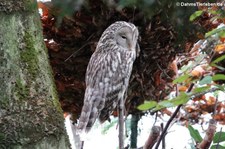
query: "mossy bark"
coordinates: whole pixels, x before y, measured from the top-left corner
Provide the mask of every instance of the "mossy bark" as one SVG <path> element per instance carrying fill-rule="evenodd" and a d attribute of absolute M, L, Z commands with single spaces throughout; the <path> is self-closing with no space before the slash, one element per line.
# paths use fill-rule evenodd
<path fill-rule="evenodd" d="M 0 149 L 65 149 L 70 148 L 66 132 L 64 126 L 64 121 L 61 108 L 58 99 L 53 80 L 47 52 L 43 40 L 41 25 L 37 8 L 37 3 L 33 0 L 20 0 L 16 1 L 6 0 L 1 0 L 0 5 Z"/>

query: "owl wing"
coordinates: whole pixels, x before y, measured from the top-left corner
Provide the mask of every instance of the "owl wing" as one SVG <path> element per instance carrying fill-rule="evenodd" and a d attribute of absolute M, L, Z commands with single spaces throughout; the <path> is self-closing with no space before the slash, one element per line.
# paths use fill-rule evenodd
<path fill-rule="evenodd" d="M 130 75 L 132 70 L 132 66 L 135 59 L 135 52 L 121 52 L 121 51 L 116 55 L 119 55 L 115 58 L 118 59 L 118 65 L 116 70 L 111 78 L 110 85 L 112 88 L 108 91 L 106 95 L 104 108 L 101 111 L 99 118 L 99 119 L 102 124 L 105 120 L 109 120 L 109 117 L 111 114 L 115 109 L 118 104 L 118 102 L 120 99 L 124 99 L 128 86 Z M 122 59 L 122 61 L 119 60 Z"/>
<path fill-rule="evenodd" d="M 121 77 L 120 77 L 114 73 L 118 73 L 118 71 L 120 60 L 120 55 L 117 54 L 112 52 L 103 53 L 101 52 L 95 52 L 92 56 L 89 63 L 86 74 L 85 83 L 86 81 L 86 88 L 84 100 L 84 104 L 82 110 L 82 112 L 79 120 L 78 129 L 83 130 L 89 131 L 90 127 L 91 128 L 101 112 L 102 108 L 110 108 L 111 112 L 114 108 L 111 111 L 111 104 L 116 106 L 116 104 L 112 100 L 116 100 L 118 96 L 116 96 L 121 89 L 122 83 L 120 83 L 121 81 Z"/>

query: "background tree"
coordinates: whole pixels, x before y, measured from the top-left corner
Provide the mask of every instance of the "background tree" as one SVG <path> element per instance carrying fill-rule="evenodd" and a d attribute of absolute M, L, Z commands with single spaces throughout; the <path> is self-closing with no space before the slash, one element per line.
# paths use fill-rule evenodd
<path fill-rule="evenodd" d="M 139 57 L 135 62 L 128 92 L 128 96 L 126 104 L 127 114 L 137 115 L 141 116 L 150 112 L 158 116 L 165 114 L 171 116 L 171 122 L 179 115 L 177 120 L 187 124 L 198 123 L 203 111 L 209 113 L 214 113 L 213 118 L 217 121 L 224 123 L 223 102 L 217 102 L 216 98 L 205 98 L 204 94 L 210 91 L 214 91 L 218 89 L 223 90 L 224 70 L 224 48 L 224 28 L 218 29 L 219 24 L 224 22 L 224 14 L 221 7 L 179 7 L 175 1 L 170 2 L 168 1 L 153 0 L 149 1 L 131 0 L 108 1 L 102 0 L 69 0 L 66 2 L 58 0 L 53 0 L 52 2 L 44 3 L 39 3 L 39 7 L 43 9 L 41 18 L 43 27 L 44 39 L 48 49 L 61 105 L 64 112 L 72 114 L 72 119 L 75 123 L 81 111 L 85 86 L 84 85 L 84 78 L 86 69 L 89 59 L 95 48 L 99 38 L 105 28 L 114 22 L 120 20 L 128 21 L 132 22 L 139 27 L 141 52 Z M 58 133 L 60 138 L 64 138 L 62 118 L 60 112 L 55 95 L 51 80 L 49 76 L 49 68 L 46 64 L 47 58 L 39 48 L 43 46 L 41 42 L 39 26 L 33 22 L 38 20 L 37 13 L 28 9 L 28 5 L 23 5 L 32 1 L 20 1 L 16 3 L 13 1 L 5 1 L 0 4 L 2 18 L 1 39 L 2 49 L 0 55 L 2 60 L 1 71 L 1 91 L 2 99 L 13 99 L 13 101 L 1 100 L 1 125 L 0 138 L 1 144 L 4 148 L 8 142 L 4 142 L 13 136 L 18 136 L 13 138 L 21 138 L 13 131 L 23 124 L 29 124 L 21 122 L 18 118 L 20 114 L 24 118 L 27 111 L 34 111 L 31 123 L 41 124 L 35 127 L 42 129 L 37 134 L 49 135 Z M 136 146 L 135 141 L 134 142 L 138 123 L 134 122 L 132 128 L 134 136 L 132 138 L 132 145 Z M 170 100 L 168 95 L 174 90 L 178 96 Z M 179 106 L 174 114 L 167 108 Z M 189 129 L 195 137 L 196 131 L 189 125 Z M 164 133 L 160 136 L 163 138 L 170 123 L 165 126 Z M 14 113 L 16 124 L 14 118 L 8 117 L 10 112 Z M 55 120 L 59 120 L 57 127 L 53 127 Z M 195 142 L 199 143 L 202 139 L 198 136 Z M 212 35 L 219 35 L 218 38 L 208 38 Z M 5 128 L 11 127 L 15 125 L 15 129 L 10 130 Z M 203 39 L 198 44 L 194 44 L 198 39 Z M 20 99 L 35 99 L 28 102 Z M 188 20 L 191 15 L 191 20 L 195 20 L 194 24 Z M 57 112 L 52 108 L 52 104 L 56 106 Z M 112 114 L 117 117 L 117 110 Z M 215 86 L 218 88 L 211 90 L 211 88 Z M 17 104 L 22 106 L 17 109 Z M 22 134 L 25 127 L 22 127 Z M 30 136 L 30 133 L 23 133 Z M 200 85 L 205 85 L 202 89 Z M 217 143 L 221 140 L 217 138 Z M 200 11 L 195 12 L 198 8 Z M 191 104 L 187 105 L 190 100 Z M 184 110 L 183 114 L 180 109 Z M 51 123 L 47 120 L 51 119 Z M 50 99 L 45 102 L 45 99 Z"/>
<path fill-rule="evenodd" d="M 37 9 L 37 2 L 34 0 L 20 0 L 16 1 L 12 0 L 1 0 L 0 3 L 0 79 L 0 148 L 5 149 L 17 149 L 21 148 L 26 149 L 36 148 L 51 149 L 66 149 L 70 147 L 64 127 L 64 121 L 61 108 L 59 103 L 57 94 L 52 76 L 52 72 L 48 60 L 48 55 L 43 40 L 42 30 L 39 15 Z"/>

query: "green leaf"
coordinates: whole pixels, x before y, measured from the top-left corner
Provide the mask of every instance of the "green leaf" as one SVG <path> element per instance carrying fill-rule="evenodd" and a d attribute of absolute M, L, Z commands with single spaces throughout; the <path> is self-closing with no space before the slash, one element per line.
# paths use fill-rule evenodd
<path fill-rule="evenodd" d="M 214 63 L 211 63 L 210 66 L 215 67 L 220 70 L 223 71 L 225 70 L 225 68 L 218 65 Z"/>
<path fill-rule="evenodd" d="M 211 86 L 206 86 L 202 87 L 199 87 L 194 89 L 193 92 L 194 93 L 200 93 L 205 91 L 211 88 L 209 87 Z"/>
<path fill-rule="evenodd" d="M 214 15 L 218 15 L 219 13 L 219 11 L 212 10 L 208 10 L 208 12 Z"/>
<path fill-rule="evenodd" d="M 205 76 L 201 81 L 200 79 L 199 85 L 210 84 L 212 81 L 212 77 L 210 76 Z"/>
<path fill-rule="evenodd" d="M 217 74 L 213 76 L 212 77 L 213 82 L 214 81 L 225 80 L 225 75 L 223 74 Z"/>
<path fill-rule="evenodd" d="M 162 106 L 160 107 L 161 109 L 164 108 L 174 107 L 176 106 L 187 103 L 187 102 L 189 99 L 189 95 L 185 94 L 187 93 L 181 92 L 180 95 L 175 98 L 174 98 L 170 100 L 164 100 L 158 103 L 159 106 Z"/>
<path fill-rule="evenodd" d="M 215 85 L 219 90 L 224 91 L 225 91 L 225 89 L 224 85 L 220 85 L 216 84 Z"/>
<path fill-rule="evenodd" d="M 145 101 L 145 102 L 137 107 L 137 109 L 144 111 L 147 110 L 151 109 L 155 107 L 156 107 L 157 103 L 156 101 Z"/>
<path fill-rule="evenodd" d="M 224 38 L 225 36 L 225 31 L 221 31 L 220 33 L 219 31 L 219 36 L 220 38 Z"/>
<path fill-rule="evenodd" d="M 156 112 L 154 111 L 158 111 L 165 108 L 165 107 L 162 106 L 158 104 L 157 103 L 156 107 L 151 110 L 151 111 Z"/>
<path fill-rule="evenodd" d="M 190 16 L 189 20 L 192 21 L 196 19 L 198 17 L 202 15 L 203 11 L 201 10 L 195 12 Z"/>
<path fill-rule="evenodd" d="M 205 34 L 205 38 L 209 38 L 208 37 L 217 33 L 219 33 L 223 31 L 225 31 L 225 27 L 220 27 L 222 28 L 217 28 L 210 31 Z"/>
<path fill-rule="evenodd" d="M 168 108 L 177 106 L 183 104 L 187 103 L 187 102 L 189 99 L 191 95 L 186 94 L 188 93 L 182 92 L 179 94 L 180 95 L 170 100 L 164 100 L 158 103 L 154 109 L 152 109 L 152 111 L 156 111 L 160 110 L 164 108 Z"/>
<path fill-rule="evenodd" d="M 174 80 L 173 81 L 174 84 L 178 83 L 182 83 L 190 77 L 188 74 L 186 74 L 181 76 L 180 76 Z"/>
<path fill-rule="evenodd" d="M 187 93 L 183 92 L 182 92 L 179 94 L 180 95 L 175 98 L 170 100 L 171 103 L 175 106 L 176 106 L 187 103 L 189 101 L 189 97 L 190 97 Z"/>
<path fill-rule="evenodd" d="M 212 149 L 225 149 L 225 147 L 221 145 L 213 145 L 209 148 Z"/>
<path fill-rule="evenodd" d="M 191 125 L 188 125 L 188 129 L 191 136 L 195 141 L 196 142 L 198 143 L 202 141 L 203 140 L 198 130 L 193 128 Z"/>
<path fill-rule="evenodd" d="M 225 55 L 219 57 L 215 60 L 210 64 L 214 64 L 219 62 L 225 59 Z"/>
<path fill-rule="evenodd" d="M 213 138 L 213 143 L 219 143 L 225 141 L 225 132 L 217 132 Z"/>
<path fill-rule="evenodd" d="M 158 103 L 158 104 L 163 107 L 165 108 L 174 107 L 175 105 L 169 100 L 164 100 Z"/>

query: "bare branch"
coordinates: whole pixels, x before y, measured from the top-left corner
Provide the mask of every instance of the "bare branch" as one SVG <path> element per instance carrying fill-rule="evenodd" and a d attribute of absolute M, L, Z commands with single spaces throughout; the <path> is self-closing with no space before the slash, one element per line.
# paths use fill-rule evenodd
<path fill-rule="evenodd" d="M 182 104 L 178 106 L 173 114 L 168 121 L 164 129 L 161 134 L 159 139 L 156 145 L 155 149 L 159 149 L 158 148 L 160 144 L 160 143 L 164 137 L 167 131 L 167 130 L 169 127 L 172 121 L 176 116 L 182 106 Z M 194 85 L 193 82 L 189 87 L 187 91 L 188 92 L 190 92 L 192 89 Z"/>
<path fill-rule="evenodd" d="M 209 125 L 208 128 L 206 132 L 206 134 L 204 138 L 201 143 L 197 145 L 197 148 L 200 149 L 207 149 L 209 148 L 211 143 L 213 139 L 213 137 L 216 131 L 216 121 L 212 119 L 209 121 Z"/>
<path fill-rule="evenodd" d="M 160 126 L 153 126 L 150 134 L 143 148 L 144 149 L 152 149 L 152 148 L 157 141 L 159 137 L 161 130 Z"/>

